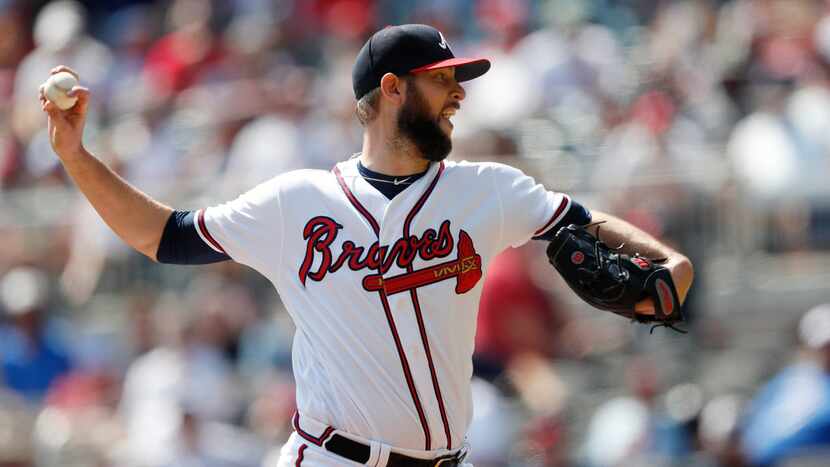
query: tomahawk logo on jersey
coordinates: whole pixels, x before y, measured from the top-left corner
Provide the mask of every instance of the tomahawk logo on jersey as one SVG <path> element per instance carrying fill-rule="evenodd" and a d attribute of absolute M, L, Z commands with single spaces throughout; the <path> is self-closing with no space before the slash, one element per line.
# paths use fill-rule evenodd
<path fill-rule="evenodd" d="M 339 255 L 335 258 L 330 248 L 343 226 L 326 216 L 317 216 L 309 221 L 303 230 L 307 243 L 305 257 L 299 271 L 300 280 L 304 285 L 308 278 L 317 281 L 323 281 L 326 274 L 335 272 L 347 263 L 351 271 L 374 270 L 378 274 L 366 275 L 363 280 L 364 289 L 372 291 L 383 291 L 390 294 L 420 287 L 453 277 L 458 277 L 457 294 L 469 291 L 481 277 L 481 256 L 476 254 L 471 237 L 462 229 L 459 234 L 460 240 L 457 259 L 437 264 L 421 270 L 409 272 L 383 280 L 383 275 L 394 265 L 407 270 L 416 257 L 426 261 L 447 256 L 453 251 L 455 241 L 450 230 L 450 220 L 443 221 L 438 231 L 430 228 L 424 231 L 422 235 L 412 235 L 407 238 L 401 237 L 390 246 L 381 246 L 378 240 L 369 247 L 356 246 L 352 240 L 343 240 Z M 316 271 L 311 271 L 311 267 L 317 254 L 322 258 Z"/>
<path fill-rule="evenodd" d="M 558 226 L 574 204 L 567 196 L 549 191 L 518 170 L 498 163 L 434 162 L 424 176 L 390 200 L 359 175 L 356 158 L 338 164 L 331 172 L 304 170 L 280 175 L 233 201 L 198 213 L 195 225 L 201 238 L 212 248 L 260 271 L 274 283 L 297 327 L 293 351 L 300 426 L 330 426 L 367 439 L 381 440 L 399 448 L 427 451 L 460 446 L 472 415 L 470 383 L 476 318 L 483 274 L 490 260 L 508 246 L 517 246 Z"/>

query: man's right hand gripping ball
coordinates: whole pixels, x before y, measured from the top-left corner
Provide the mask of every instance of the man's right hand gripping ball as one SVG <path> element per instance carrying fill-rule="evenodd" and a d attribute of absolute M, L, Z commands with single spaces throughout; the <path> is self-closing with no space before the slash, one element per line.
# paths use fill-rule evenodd
<path fill-rule="evenodd" d="M 89 101 L 89 90 L 82 86 L 76 86 L 67 92 L 68 96 L 78 97 L 74 106 L 66 110 L 62 110 L 55 104 L 47 99 L 43 84 L 39 89 L 39 96 L 42 110 L 48 114 L 48 131 L 50 143 L 53 149 L 62 160 L 80 152 L 82 148 L 82 137 Z M 78 78 L 78 74 L 67 66 L 57 66 L 50 71 L 50 76 L 62 72 L 67 72 Z"/>

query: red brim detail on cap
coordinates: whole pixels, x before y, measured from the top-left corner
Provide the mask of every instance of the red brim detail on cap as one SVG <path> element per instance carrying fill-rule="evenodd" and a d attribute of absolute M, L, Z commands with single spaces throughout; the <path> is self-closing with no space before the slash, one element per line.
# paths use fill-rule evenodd
<path fill-rule="evenodd" d="M 458 82 L 467 81 L 479 77 L 488 71 L 491 65 L 490 60 L 483 58 L 467 58 L 458 57 L 444 60 L 429 64 L 410 70 L 411 73 L 417 73 L 442 68 L 455 67 L 455 77 Z"/>

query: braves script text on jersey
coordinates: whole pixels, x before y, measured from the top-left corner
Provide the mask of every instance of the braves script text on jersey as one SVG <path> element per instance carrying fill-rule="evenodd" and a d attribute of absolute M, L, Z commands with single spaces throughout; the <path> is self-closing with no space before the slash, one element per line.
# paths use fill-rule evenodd
<path fill-rule="evenodd" d="M 390 201 L 359 175 L 355 158 L 338 164 L 331 172 L 304 170 L 278 176 L 229 203 L 198 212 L 196 225 L 200 236 L 211 247 L 264 274 L 275 285 L 297 327 L 292 350 L 299 412 L 294 424 L 310 443 L 322 433 L 302 429 L 304 422 L 316 427 L 332 427 L 364 439 L 378 440 L 397 448 L 423 452 L 460 447 L 472 416 L 470 384 L 476 317 L 482 286 L 482 275 L 493 256 L 510 246 L 519 246 L 556 225 L 572 203 L 567 196 L 548 191 L 518 170 L 498 163 L 434 162 L 424 176 Z"/>

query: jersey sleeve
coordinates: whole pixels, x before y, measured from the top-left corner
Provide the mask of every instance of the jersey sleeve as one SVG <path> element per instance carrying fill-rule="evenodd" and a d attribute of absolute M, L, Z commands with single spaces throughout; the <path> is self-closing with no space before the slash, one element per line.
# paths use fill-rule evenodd
<path fill-rule="evenodd" d="M 492 164 L 493 179 L 499 199 L 499 207 L 502 215 L 501 230 L 502 246 L 505 248 L 509 246 L 518 247 L 535 237 L 543 237 L 563 220 L 572 206 L 572 202 L 569 196 L 548 190 L 532 178 L 516 168 L 501 164 Z"/>
<path fill-rule="evenodd" d="M 176 210 L 169 217 L 162 234 L 157 251 L 156 258 L 159 263 L 168 264 L 193 265 L 208 264 L 223 261 L 230 259 L 227 255 L 216 251 L 203 241 L 195 227 L 196 217 L 196 211 L 180 211 Z"/>
<path fill-rule="evenodd" d="M 563 217 L 556 221 L 556 223 L 546 231 L 533 237 L 534 240 L 542 240 L 553 241 L 560 227 L 572 224 L 582 226 L 586 226 L 592 222 L 592 215 L 590 211 L 575 200 L 571 199 L 570 205 Z"/>
<path fill-rule="evenodd" d="M 263 273 L 267 270 L 277 270 L 282 257 L 283 233 L 282 209 L 280 203 L 280 177 L 263 183 L 229 202 L 196 211 L 194 226 L 202 241 L 217 253 L 227 255 L 236 262 L 250 266 Z"/>

